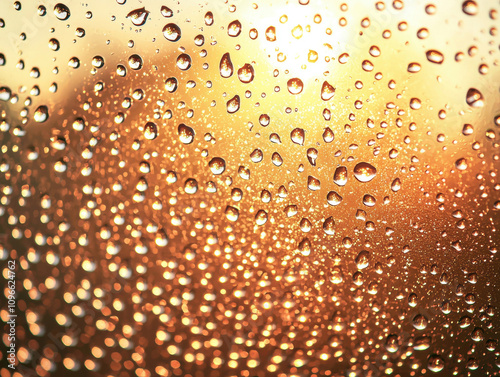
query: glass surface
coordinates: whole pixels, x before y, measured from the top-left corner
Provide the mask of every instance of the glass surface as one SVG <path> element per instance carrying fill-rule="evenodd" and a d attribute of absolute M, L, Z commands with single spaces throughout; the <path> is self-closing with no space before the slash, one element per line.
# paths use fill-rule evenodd
<path fill-rule="evenodd" d="M 0 9 L 0 255 L 4 287 L 0 314 L 4 324 L 0 357 L 16 367 L 1 366 L 1 376 L 211 376 L 497 376 L 500 368 L 499 338 L 500 156 L 500 53 L 498 1 L 318 1 L 180 1 L 98 0 L 58 2 L 1 0 Z M 15 332 L 13 363 L 9 362 L 12 328 Z"/>

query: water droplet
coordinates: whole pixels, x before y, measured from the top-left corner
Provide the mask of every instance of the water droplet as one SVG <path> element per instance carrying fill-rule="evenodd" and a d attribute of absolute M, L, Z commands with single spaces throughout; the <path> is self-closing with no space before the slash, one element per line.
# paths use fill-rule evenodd
<path fill-rule="evenodd" d="M 218 175 L 222 174 L 225 170 L 226 167 L 226 163 L 224 159 L 219 157 L 215 157 L 214 159 L 213 157 L 209 163 L 209 167 L 212 172 L 214 175 Z"/>
<path fill-rule="evenodd" d="M 227 219 L 230 221 L 234 222 L 238 220 L 239 216 L 239 210 L 236 208 L 231 206 L 227 206 L 225 210 L 225 214 Z"/>
<path fill-rule="evenodd" d="M 46 122 L 49 117 L 48 109 L 47 106 L 43 105 L 37 108 L 34 114 L 34 120 L 39 123 L 41 123 Z"/>
<path fill-rule="evenodd" d="M 328 217 L 323 223 L 323 229 L 326 234 L 331 235 L 335 234 L 335 229 L 334 231 L 335 223 L 333 217 Z"/>
<path fill-rule="evenodd" d="M 363 204 L 369 207 L 371 207 L 375 206 L 376 202 L 376 199 L 371 195 L 366 194 L 363 198 Z"/>
<path fill-rule="evenodd" d="M 274 26 L 271 26 L 267 28 L 265 33 L 267 41 L 271 41 L 270 42 L 276 41 L 276 30 Z"/>
<path fill-rule="evenodd" d="M 434 354 L 429 357 L 427 366 L 430 371 L 435 372 L 439 372 L 443 370 L 444 368 L 444 359 L 439 356 Z"/>
<path fill-rule="evenodd" d="M 314 191 L 316 191 L 320 189 L 320 180 L 312 176 L 308 176 L 308 180 L 307 185 L 309 190 Z"/>
<path fill-rule="evenodd" d="M 413 62 L 414 63 L 410 63 L 407 68 L 408 72 L 412 73 L 416 73 L 420 71 L 421 69 L 421 67 L 419 63 Z"/>
<path fill-rule="evenodd" d="M 317 149 L 313 148 L 309 148 L 307 151 L 307 157 L 309 162 L 312 166 L 316 166 L 316 161 L 318 156 L 318 152 Z"/>
<path fill-rule="evenodd" d="M 181 37 L 181 30 L 178 25 L 177 25 L 173 23 L 168 23 L 170 24 L 165 25 L 163 29 L 163 34 L 166 39 L 172 42 L 174 42 L 178 41 Z"/>
<path fill-rule="evenodd" d="M 252 162 L 257 163 L 261 162 L 263 158 L 263 152 L 259 149 L 255 149 L 250 155 Z"/>
<path fill-rule="evenodd" d="M 468 15 L 476 15 L 478 12 L 478 7 L 476 2 L 472 0 L 467 0 L 463 2 L 462 7 L 463 12 Z"/>
<path fill-rule="evenodd" d="M 376 175 L 377 171 L 375 167 L 365 162 L 362 162 L 357 164 L 354 168 L 354 176 L 361 182 L 368 182 L 372 180 Z"/>
<path fill-rule="evenodd" d="M 335 88 L 326 81 L 324 81 L 323 85 L 322 83 L 321 93 L 321 97 L 323 101 L 327 101 L 334 97 L 335 92 Z"/>
<path fill-rule="evenodd" d="M 330 191 L 327 195 L 327 201 L 331 206 L 335 206 L 339 205 L 342 201 L 343 198 L 336 192 L 334 191 Z"/>
<path fill-rule="evenodd" d="M 256 224 L 260 226 L 264 225 L 267 221 L 268 220 L 268 216 L 267 212 L 263 210 L 259 210 L 256 214 L 255 216 L 255 220 Z"/>
<path fill-rule="evenodd" d="M 163 17 L 169 18 L 173 16 L 173 11 L 169 8 L 166 6 L 162 6 L 161 9 L 161 13 Z"/>
<path fill-rule="evenodd" d="M 418 351 L 422 351 L 428 349 L 431 345 L 431 338 L 427 336 L 421 336 L 417 338 L 416 337 L 414 344 L 413 349 Z"/>
<path fill-rule="evenodd" d="M 165 82 L 165 88 L 168 92 L 172 93 L 176 91 L 178 86 L 178 82 L 176 78 L 174 77 L 169 77 Z"/>
<path fill-rule="evenodd" d="M 136 54 L 134 54 L 130 56 L 128 60 L 129 67 L 134 70 L 138 70 L 142 68 L 143 62 L 142 57 Z"/>
<path fill-rule="evenodd" d="M 413 319 L 412 323 L 414 328 L 418 330 L 423 330 L 427 327 L 428 323 L 428 322 L 427 318 L 420 314 L 417 314 Z"/>
<path fill-rule="evenodd" d="M 394 334 L 389 334 L 386 340 L 385 347 L 388 352 L 393 353 L 397 352 L 399 350 L 398 337 L 398 336 Z"/>
<path fill-rule="evenodd" d="M 272 161 L 274 165 L 279 167 L 280 166 L 283 164 L 283 160 L 279 153 L 275 152 L 274 152 L 272 156 Z"/>
<path fill-rule="evenodd" d="M 348 177 L 347 168 L 344 166 L 341 166 L 337 167 L 334 173 L 333 181 L 339 186 L 343 186 L 346 185 Z"/>
<path fill-rule="evenodd" d="M 204 19 L 205 23 L 207 26 L 211 26 L 214 22 L 214 17 L 212 12 L 207 12 L 205 15 Z"/>
<path fill-rule="evenodd" d="M 294 38 L 299 39 L 303 36 L 303 29 L 301 25 L 296 25 L 292 30 L 292 35 Z"/>
<path fill-rule="evenodd" d="M 288 80 L 287 84 L 288 90 L 291 94 L 296 95 L 302 92 L 303 88 L 303 82 L 298 78 L 293 78 L 289 80 Z"/>
<path fill-rule="evenodd" d="M 156 124 L 152 122 L 147 122 L 144 128 L 144 137 L 148 140 L 154 140 L 158 135 L 158 129 Z"/>
<path fill-rule="evenodd" d="M 368 60 L 364 60 L 362 63 L 362 67 L 364 71 L 371 72 L 374 68 L 374 66 L 372 62 Z"/>
<path fill-rule="evenodd" d="M 291 139 L 293 143 L 303 146 L 305 141 L 305 132 L 303 129 L 299 128 L 295 128 L 295 129 L 291 131 Z"/>
<path fill-rule="evenodd" d="M 184 189 L 187 194 L 195 194 L 198 190 L 198 182 L 194 179 L 190 178 L 185 181 Z"/>
<path fill-rule="evenodd" d="M 178 127 L 178 133 L 180 141 L 185 144 L 189 144 L 193 142 L 195 134 L 195 132 L 191 127 L 187 126 L 184 124 L 180 124 Z"/>
<path fill-rule="evenodd" d="M 241 32 L 241 25 L 240 21 L 236 20 L 234 21 L 232 21 L 228 26 L 227 32 L 230 37 L 238 37 Z"/>
<path fill-rule="evenodd" d="M 396 192 L 400 190 L 401 186 L 401 182 L 399 178 L 395 178 L 391 185 L 391 187 L 392 191 Z"/>
<path fill-rule="evenodd" d="M 310 242 L 308 238 L 305 238 L 299 243 L 298 248 L 299 252 L 304 256 L 308 256 L 311 254 L 312 248 L 311 242 Z"/>
<path fill-rule="evenodd" d="M 69 8 L 66 5 L 59 3 L 54 6 L 54 13 L 56 17 L 60 20 L 67 20 L 70 16 L 70 12 Z"/>
<path fill-rule="evenodd" d="M 222 57 L 219 65 L 220 71 L 221 76 L 225 78 L 232 76 L 233 72 L 233 66 L 232 62 L 230 58 L 230 54 L 229 53 L 225 53 Z"/>
<path fill-rule="evenodd" d="M 227 108 L 227 112 L 231 114 L 232 114 L 238 111 L 240 107 L 240 97 L 237 95 L 236 94 L 233 98 L 228 101 L 226 106 Z"/>
<path fill-rule="evenodd" d="M 462 171 L 467 169 L 468 166 L 467 161 L 465 158 L 459 158 L 455 163 L 455 165 L 457 169 Z"/>
<path fill-rule="evenodd" d="M 254 69 L 252 65 L 247 63 L 244 66 L 238 69 L 238 77 L 242 83 L 250 83 L 254 78 Z"/>
<path fill-rule="evenodd" d="M 3 101 L 8 101 L 11 97 L 12 92 L 11 92 L 10 88 L 6 87 L 1 87 L 0 90 L 0 100 Z"/>
<path fill-rule="evenodd" d="M 370 255 L 368 251 L 364 250 L 362 250 L 357 256 L 355 260 L 356 264 L 356 265 L 359 270 L 364 269 L 369 266 L 369 257 Z"/>
<path fill-rule="evenodd" d="M 474 108 L 480 108 L 484 106 L 484 100 L 481 92 L 478 90 L 474 88 L 470 88 L 467 93 L 466 97 L 466 101 L 468 105 Z"/>
<path fill-rule="evenodd" d="M 328 127 L 326 127 L 324 131 L 322 136 L 324 141 L 327 143 L 329 143 L 333 141 L 334 139 L 334 134 L 332 130 Z"/>
<path fill-rule="evenodd" d="M 136 26 L 141 26 L 145 24 L 148 16 L 150 12 L 148 11 L 143 7 L 144 8 L 140 8 L 133 10 L 127 14 L 126 18 L 130 18 L 131 22 Z"/>
<path fill-rule="evenodd" d="M 188 54 L 182 53 L 184 54 L 180 54 L 177 59 L 176 64 L 178 68 L 184 71 L 188 70 L 191 66 L 191 58 Z"/>
<path fill-rule="evenodd" d="M 444 57 L 442 53 L 436 50 L 429 50 L 426 52 L 426 56 L 428 60 L 428 61 L 437 64 L 442 64 L 444 60 Z"/>

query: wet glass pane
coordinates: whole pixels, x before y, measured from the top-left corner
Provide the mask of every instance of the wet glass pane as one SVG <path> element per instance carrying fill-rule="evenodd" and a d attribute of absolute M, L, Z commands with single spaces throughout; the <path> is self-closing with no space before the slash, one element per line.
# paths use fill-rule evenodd
<path fill-rule="evenodd" d="M 57 2 L 4 0 L 0 5 L 0 253 L 3 293 L 0 310 L 3 323 L 1 376 L 139 376 L 260 376 L 495 376 L 500 372 L 499 329 L 500 165 L 500 51 L 498 1 L 327 1 L 311 0 L 269 1 L 180 1 L 98 0 Z"/>

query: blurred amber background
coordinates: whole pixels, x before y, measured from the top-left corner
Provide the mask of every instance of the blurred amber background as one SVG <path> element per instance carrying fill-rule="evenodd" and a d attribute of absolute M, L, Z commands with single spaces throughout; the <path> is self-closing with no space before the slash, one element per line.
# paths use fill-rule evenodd
<path fill-rule="evenodd" d="M 267 2 L 90 0 L 86 2 L 3 2 L 0 6 L 1 207 L 2 259 L 18 261 L 18 372 L 3 367 L 1 376 L 343 376 L 498 375 L 498 264 L 500 191 L 498 134 L 500 124 L 498 2 L 351 1 L 347 3 L 310 0 Z M 344 166 L 348 181 L 339 179 Z"/>

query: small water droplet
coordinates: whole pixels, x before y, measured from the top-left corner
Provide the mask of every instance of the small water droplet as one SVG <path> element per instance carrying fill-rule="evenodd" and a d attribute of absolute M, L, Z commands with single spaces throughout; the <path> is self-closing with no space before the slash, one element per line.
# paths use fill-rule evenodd
<path fill-rule="evenodd" d="M 234 70 L 232 62 L 229 53 L 225 53 L 222 57 L 219 65 L 221 77 L 228 78 L 232 76 Z"/>

